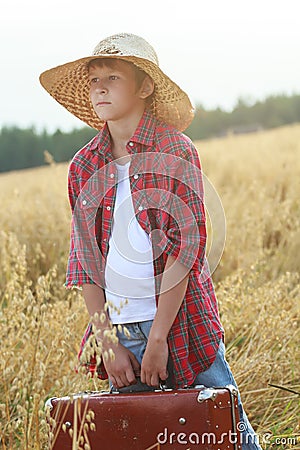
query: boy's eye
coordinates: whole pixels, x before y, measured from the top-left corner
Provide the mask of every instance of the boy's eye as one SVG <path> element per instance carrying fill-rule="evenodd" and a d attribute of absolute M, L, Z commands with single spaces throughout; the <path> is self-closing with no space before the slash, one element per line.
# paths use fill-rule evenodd
<path fill-rule="evenodd" d="M 91 78 L 90 81 L 91 85 L 93 83 L 95 83 L 99 81 L 99 78 L 95 77 L 93 78 Z"/>
<path fill-rule="evenodd" d="M 109 80 L 113 80 L 113 81 L 118 79 L 118 76 L 114 75 L 110 75 L 112 76 L 109 76 Z"/>

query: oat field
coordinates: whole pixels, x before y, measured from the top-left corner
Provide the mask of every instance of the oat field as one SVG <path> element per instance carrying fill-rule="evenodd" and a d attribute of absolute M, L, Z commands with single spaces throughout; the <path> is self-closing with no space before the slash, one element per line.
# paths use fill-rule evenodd
<path fill-rule="evenodd" d="M 299 434 L 300 353 L 299 320 L 300 298 L 300 124 L 267 131 L 197 142 L 204 172 L 215 187 L 222 201 L 226 219 L 226 242 L 220 263 L 213 274 L 221 316 L 226 332 L 227 355 L 240 388 L 246 409 L 265 449 L 300 448 Z M 88 319 L 82 297 L 78 290 L 66 290 L 63 285 L 68 252 L 70 215 L 67 197 L 67 164 L 51 164 L 41 168 L 1 174 L 0 179 L 1 214 L 0 219 L 0 338 L 1 345 L 0 364 L 0 449 L 48 449 L 47 429 L 44 406 L 46 398 L 78 391 L 100 389 L 102 384 L 75 372 L 76 357 L 81 337 Z M 296 393 L 269 386 L 269 383 L 289 388 Z"/>

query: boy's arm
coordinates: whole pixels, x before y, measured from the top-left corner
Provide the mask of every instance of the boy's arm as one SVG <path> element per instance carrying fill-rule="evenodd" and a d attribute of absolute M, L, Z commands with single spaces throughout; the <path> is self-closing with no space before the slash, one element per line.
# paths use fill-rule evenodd
<path fill-rule="evenodd" d="M 152 386 L 158 386 L 160 379 L 164 381 L 167 377 L 168 346 L 167 341 L 168 334 L 179 310 L 185 295 L 188 283 L 189 275 L 189 270 L 175 259 L 173 256 L 169 255 L 167 260 L 162 279 L 161 288 L 161 293 L 159 298 L 157 311 L 151 328 L 145 353 L 143 357 L 141 368 L 141 381 Z"/>
<path fill-rule="evenodd" d="M 114 353 L 115 359 L 108 358 L 106 361 L 103 357 L 103 363 L 110 380 L 116 388 L 120 388 L 124 386 L 128 386 L 136 382 L 136 375 L 139 375 L 140 371 L 140 366 L 134 355 L 120 343 L 116 344 L 105 342 L 105 340 L 101 340 L 102 347 L 103 351 L 112 349 Z M 97 330 L 101 330 L 99 340 L 103 335 L 103 331 L 110 328 L 110 320 L 105 310 L 105 298 L 103 289 L 95 284 L 83 284 L 82 287 L 86 306 L 91 318 L 95 317 L 96 312 L 99 315 L 104 312 L 106 316 L 106 320 L 102 321 L 98 320 L 93 322 Z"/>

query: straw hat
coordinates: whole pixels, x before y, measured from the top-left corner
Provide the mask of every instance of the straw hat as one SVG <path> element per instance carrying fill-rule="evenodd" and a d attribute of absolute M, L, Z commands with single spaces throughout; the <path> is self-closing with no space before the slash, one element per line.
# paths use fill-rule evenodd
<path fill-rule="evenodd" d="M 96 47 L 92 55 L 59 66 L 43 72 L 40 76 L 40 82 L 50 95 L 74 115 L 92 127 L 99 130 L 103 127 L 104 123 L 96 114 L 91 103 L 89 93 L 88 64 L 91 60 L 99 58 L 115 58 L 133 63 L 149 75 L 155 83 L 155 90 L 151 110 L 157 118 L 181 131 L 187 128 L 193 118 L 193 108 L 187 94 L 165 74 L 159 69 L 157 56 L 152 46 L 142 38 L 133 34 L 121 33 L 109 37 L 101 41 Z"/>

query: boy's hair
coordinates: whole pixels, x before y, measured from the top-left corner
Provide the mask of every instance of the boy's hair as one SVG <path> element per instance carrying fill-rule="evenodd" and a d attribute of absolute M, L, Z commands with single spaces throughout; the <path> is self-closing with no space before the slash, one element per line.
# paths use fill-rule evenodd
<path fill-rule="evenodd" d="M 87 67 L 89 71 L 90 66 L 95 65 L 99 67 L 105 67 L 114 68 L 120 60 L 116 58 L 109 59 L 107 58 L 95 58 L 89 62 L 87 66 Z M 127 64 L 132 68 L 135 78 L 137 90 L 140 88 L 146 76 L 148 76 L 145 72 L 134 64 L 130 62 L 126 61 L 122 61 L 122 62 Z"/>

